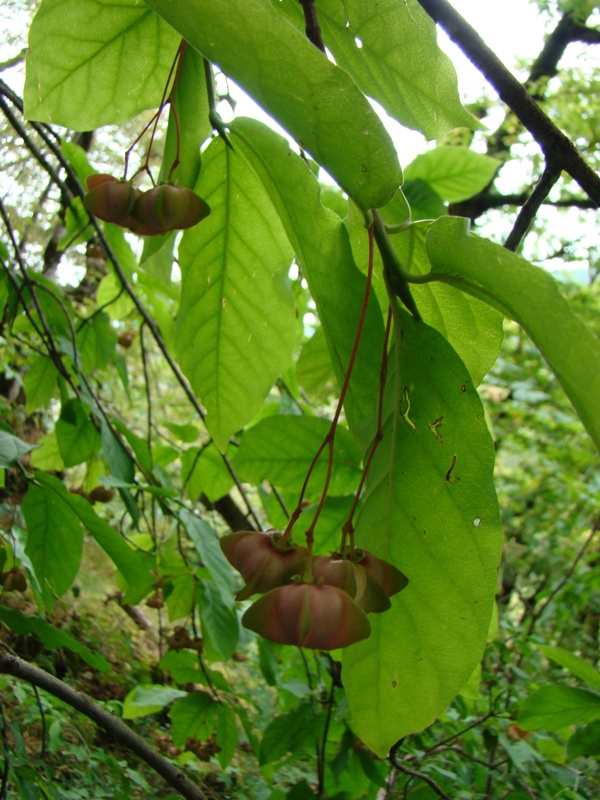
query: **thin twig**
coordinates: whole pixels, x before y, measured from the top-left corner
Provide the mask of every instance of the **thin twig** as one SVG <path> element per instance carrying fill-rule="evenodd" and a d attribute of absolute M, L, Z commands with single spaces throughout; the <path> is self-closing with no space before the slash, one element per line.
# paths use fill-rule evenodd
<path fill-rule="evenodd" d="M 504 244 L 505 249 L 515 252 L 526 235 L 538 212 L 540 207 L 559 178 L 561 173 L 560 166 L 548 163 L 539 181 L 531 194 L 522 207 L 518 215 L 513 227 Z"/>

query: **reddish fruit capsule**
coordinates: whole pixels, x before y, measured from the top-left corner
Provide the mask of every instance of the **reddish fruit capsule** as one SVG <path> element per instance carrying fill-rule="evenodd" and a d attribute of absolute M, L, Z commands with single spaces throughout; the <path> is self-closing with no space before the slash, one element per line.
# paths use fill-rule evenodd
<path fill-rule="evenodd" d="M 313 579 L 322 579 L 325 584 L 335 586 L 347 592 L 366 613 L 374 612 L 378 613 L 387 610 L 391 604 L 388 597 L 376 581 L 363 566 L 343 557 L 336 553 L 330 558 L 323 556 L 314 556 L 312 564 Z"/>
<path fill-rule="evenodd" d="M 87 185 L 92 187 L 83 200 L 85 206 L 88 211 L 104 221 L 120 225 L 124 225 L 129 217 L 139 193 L 130 183 L 115 180 L 112 176 L 100 175 L 94 175 L 86 179 Z M 93 182 L 90 178 L 99 179 Z"/>
<path fill-rule="evenodd" d="M 335 586 L 313 583 L 295 583 L 275 588 L 256 601 L 242 616 L 242 625 L 274 642 L 324 650 L 331 650 L 348 646 L 370 636 L 371 628 L 366 614 L 346 592 Z"/>
<path fill-rule="evenodd" d="M 25 592 L 27 588 L 27 580 L 26 575 L 23 569 L 15 569 L 0 574 L 2 576 L 0 581 L 3 585 L 6 591 L 13 591 L 21 593 Z"/>
<path fill-rule="evenodd" d="M 236 599 L 241 600 L 246 599 L 255 593 L 262 593 L 288 582 L 299 571 L 307 553 L 306 548 L 299 546 L 292 542 L 281 542 L 281 531 L 273 530 L 264 533 L 257 531 L 240 531 L 227 535 L 220 540 L 221 549 L 231 565 L 238 570 L 246 582 L 246 586 L 237 594 Z"/>
<path fill-rule="evenodd" d="M 396 594 L 405 588 L 408 584 L 408 578 L 399 570 L 391 564 L 377 557 L 368 551 L 357 548 L 354 552 L 353 560 L 356 564 L 360 564 L 374 579 L 379 585 L 387 596 L 390 597 Z"/>
<path fill-rule="evenodd" d="M 114 491 L 106 486 L 96 486 L 89 494 L 89 498 L 90 502 L 95 503 L 107 503 L 114 498 Z"/>
<path fill-rule="evenodd" d="M 178 187 L 167 184 L 163 184 L 141 194 L 137 200 L 131 214 L 134 223 L 128 226 L 135 231 L 135 223 L 139 223 L 144 230 L 153 231 L 155 235 L 166 233 L 173 230 L 186 229 L 195 225 L 210 214 L 210 208 L 207 203 L 192 191 L 184 187 Z M 147 232 L 145 235 L 154 235 Z"/>

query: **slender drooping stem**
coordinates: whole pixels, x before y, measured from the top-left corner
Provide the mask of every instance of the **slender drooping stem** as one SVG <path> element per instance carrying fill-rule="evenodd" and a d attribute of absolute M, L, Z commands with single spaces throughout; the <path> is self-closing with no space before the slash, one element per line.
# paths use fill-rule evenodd
<path fill-rule="evenodd" d="M 346 537 L 350 538 L 350 552 L 352 557 L 354 550 L 354 531 L 353 518 L 377 448 L 383 437 L 383 405 L 385 388 L 387 376 L 387 361 L 389 340 L 392 320 L 392 310 L 391 305 L 388 310 L 381 361 L 378 403 L 377 428 L 372 446 L 364 466 L 362 475 L 353 502 L 351 509 L 345 522 L 342 527 L 342 535 L 339 553 L 344 554 L 346 547 Z"/>
<path fill-rule="evenodd" d="M 364 295 L 355 337 L 338 402 L 329 430 L 317 451 L 309 468 L 302 487 L 296 507 L 293 511 L 287 526 L 282 536 L 284 543 L 290 539 L 293 526 L 301 514 L 305 495 L 311 475 L 322 453 L 328 447 L 328 461 L 326 477 L 323 489 L 315 515 L 306 533 L 308 552 L 311 557 L 314 540 L 314 531 L 324 505 L 329 487 L 333 467 L 334 443 L 336 430 L 349 384 L 364 326 L 372 282 L 374 250 L 374 239 L 373 224 L 369 229 L 369 246 L 368 269 Z M 310 579 L 311 559 L 307 558 L 307 579 Z"/>

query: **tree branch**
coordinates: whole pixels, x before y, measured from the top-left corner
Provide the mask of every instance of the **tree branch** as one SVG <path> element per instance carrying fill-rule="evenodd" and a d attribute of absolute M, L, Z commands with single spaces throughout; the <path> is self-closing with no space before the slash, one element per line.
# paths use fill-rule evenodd
<path fill-rule="evenodd" d="M 122 745 L 133 752 L 166 780 L 185 800 L 206 800 L 206 795 L 175 766 L 146 743 L 143 739 L 120 720 L 100 707 L 87 697 L 71 688 L 67 684 L 33 665 L 0 648 L 0 672 L 12 675 L 17 678 L 28 682 L 50 693 L 92 720 Z"/>
<path fill-rule="evenodd" d="M 557 128 L 536 103 L 527 91 L 509 71 L 468 22 L 445 0 L 417 0 L 426 12 L 440 25 L 495 89 L 504 103 L 509 107 L 532 135 L 543 151 L 547 164 L 565 171 L 575 180 L 596 205 L 600 206 L 600 178 L 581 156 L 570 139 Z"/>
<path fill-rule="evenodd" d="M 522 242 L 537 214 L 540 207 L 548 195 L 551 189 L 560 177 L 560 168 L 556 168 L 549 164 L 544 171 L 538 183 L 529 197 L 523 206 L 504 245 L 505 248 L 514 252 Z"/>

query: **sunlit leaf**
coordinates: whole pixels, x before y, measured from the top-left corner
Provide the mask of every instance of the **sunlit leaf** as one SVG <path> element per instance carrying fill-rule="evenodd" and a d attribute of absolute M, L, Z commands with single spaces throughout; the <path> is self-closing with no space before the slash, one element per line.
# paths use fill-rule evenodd
<path fill-rule="evenodd" d="M 344 681 L 357 730 L 362 739 L 382 757 L 399 738 L 431 725 L 466 683 L 482 655 L 487 637 L 496 586 L 501 540 L 498 507 L 493 482 L 494 452 L 481 403 L 469 374 L 445 340 L 432 329 L 401 311 L 389 371 L 383 438 L 372 465 L 364 507 L 357 523 L 356 544 L 391 562 L 408 576 L 409 586 L 394 598 L 390 611 L 372 616 L 372 636 L 346 650 L 344 657 Z"/>
<path fill-rule="evenodd" d="M 563 686 L 556 685 L 543 687 L 529 697 L 523 705 L 518 717 L 518 725 L 525 730 L 535 730 L 539 729 L 551 731 L 560 729 L 574 724 L 594 721 L 600 719 L 600 695 L 577 687 Z"/>
<path fill-rule="evenodd" d="M 227 147 L 219 138 L 203 154 L 203 169 L 196 190 L 211 206 L 211 215 L 199 225 L 185 232 L 180 249 L 180 264 L 182 272 L 182 299 L 177 321 L 176 345 L 179 362 L 208 412 L 206 423 L 218 447 L 224 449 L 231 435 L 249 421 L 259 409 L 277 377 L 290 364 L 295 340 L 294 300 L 287 274 L 292 258 L 292 250 L 265 190 L 242 154 Z"/>
<path fill-rule="evenodd" d="M 468 199 L 483 190 L 491 181 L 500 165 L 498 160 L 476 152 L 466 147 L 452 146 L 442 146 L 417 156 L 405 169 L 405 180 L 423 179 L 444 201 L 453 203 Z"/>
<path fill-rule="evenodd" d="M 597 447 L 600 448 L 600 419 L 597 400 L 600 395 L 600 341 L 591 329 L 576 314 L 561 292 L 557 283 L 549 273 L 494 243 L 469 233 L 467 222 L 459 218 L 445 218 L 435 222 L 427 236 L 427 250 L 432 266 L 432 275 L 477 297 L 483 298 L 523 326 L 546 360 L 558 379 Z"/>
<path fill-rule="evenodd" d="M 180 39 L 178 35 L 155 14 L 136 0 L 113 0 L 109 3 L 98 0 L 44 0 L 30 28 L 26 68 L 25 113 L 27 118 L 59 124 L 79 130 L 91 130 L 102 125 L 123 123 L 144 109 L 158 106 L 169 70 Z"/>
<path fill-rule="evenodd" d="M 307 40 L 304 34 L 288 23 L 272 6 L 269 0 L 214 0 L 209 4 L 196 0 L 175 4 L 167 0 L 147 0 L 147 4 L 161 15 L 194 47 L 236 81 L 250 96 L 279 122 L 338 182 L 343 189 L 363 208 L 378 207 L 388 201 L 401 181 L 401 173 L 392 141 L 378 116 L 348 74 L 330 61 Z"/>

